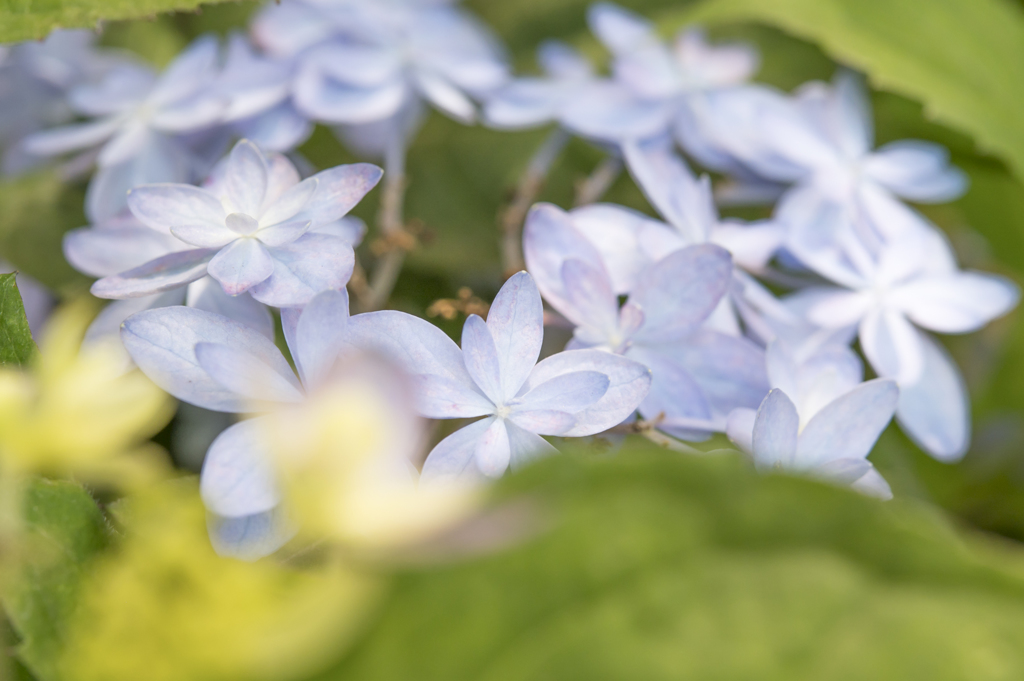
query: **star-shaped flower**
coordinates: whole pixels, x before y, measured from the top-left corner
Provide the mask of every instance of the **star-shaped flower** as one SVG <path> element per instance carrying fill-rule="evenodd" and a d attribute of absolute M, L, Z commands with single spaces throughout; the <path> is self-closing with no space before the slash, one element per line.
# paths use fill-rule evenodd
<path fill-rule="evenodd" d="M 497 295 L 485 320 L 472 314 L 464 325 L 461 349 L 436 327 L 420 319 L 393 310 L 358 315 L 351 325 L 352 342 L 360 347 L 373 348 L 402 363 L 416 380 L 421 414 L 431 419 L 482 418 L 442 440 L 429 454 L 422 475 L 432 478 L 481 474 L 497 478 L 511 465 L 516 467 L 537 456 L 554 450 L 540 435 L 578 437 L 602 432 L 625 420 L 643 400 L 651 383 L 646 367 L 620 356 L 598 350 L 575 350 L 558 353 L 538 362 L 543 336 L 543 311 L 540 295 L 530 275 L 522 271 L 508 280 Z"/>
<path fill-rule="evenodd" d="M 817 286 L 798 291 L 787 299 L 786 306 L 813 324 L 826 329 L 857 329 L 863 352 L 879 375 L 899 381 L 900 399 L 896 417 L 905 430 L 928 452 L 941 460 L 955 460 L 962 456 L 969 443 L 970 426 L 968 397 L 957 368 L 937 343 L 917 327 L 941 333 L 967 333 L 978 329 L 1013 308 L 1019 300 L 1019 288 L 1004 277 L 958 269 L 947 245 L 940 239 L 910 236 L 885 248 L 875 260 L 862 251 L 856 259 L 847 257 L 851 249 L 807 248 L 794 252 L 801 261 L 823 276 L 845 287 Z"/>
<path fill-rule="evenodd" d="M 25 139 L 25 151 L 40 156 L 51 156 L 100 147 L 96 162 L 100 170 L 91 181 L 86 212 L 95 222 L 112 217 L 124 208 L 126 191 L 143 183 L 191 181 L 196 173 L 197 158 L 180 135 L 209 129 L 219 122 L 227 102 L 224 97 L 211 89 L 218 71 L 218 46 L 216 38 L 207 36 L 197 40 L 174 60 L 159 76 L 147 67 L 136 64 L 123 64 L 113 69 L 96 84 L 83 84 L 70 91 L 69 100 L 75 112 L 94 119 L 36 133 Z"/>
<path fill-rule="evenodd" d="M 95 296 L 106 298 L 129 298 L 150 295 L 182 286 L 210 274 L 230 297 L 247 292 L 262 303 L 278 307 L 302 306 L 320 291 L 343 288 L 351 274 L 355 258 L 349 241 L 315 228 L 335 224 L 378 182 L 383 171 L 369 164 L 341 165 L 300 181 L 294 166 L 278 155 L 270 162 L 253 143 L 243 140 L 234 146 L 216 191 L 180 184 L 144 185 L 131 191 L 128 205 L 135 217 L 150 228 L 170 235 L 194 248 L 156 258 L 120 274 L 102 278 L 91 287 Z"/>

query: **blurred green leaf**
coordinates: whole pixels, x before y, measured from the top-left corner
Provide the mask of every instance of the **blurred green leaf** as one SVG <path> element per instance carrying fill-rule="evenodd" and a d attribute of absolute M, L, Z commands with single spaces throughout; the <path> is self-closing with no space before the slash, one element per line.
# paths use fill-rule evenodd
<path fill-rule="evenodd" d="M 16 273 L 0 274 L 0 366 L 14 365 L 19 366 L 26 364 L 36 351 L 36 349 L 26 317 L 22 300 L 16 282 Z"/>
<path fill-rule="evenodd" d="M 615 457 L 556 456 L 502 482 L 502 500 L 529 499 L 539 535 L 514 549 L 449 565 L 407 570 L 398 575 L 393 595 L 373 629 L 343 662 L 319 679 L 515 680 L 696 679 L 783 681 L 834 679 L 1018 679 L 1024 672 L 1024 553 L 972 537 L 959 537 L 928 507 L 910 502 L 882 502 L 809 481 L 757 474 L 731 457 L 692 458 L 629 444 Z"/>
<path fill-rule="evenodd" d="M 59 294 L 73 294 L 86 289 L 89 279 L 72 269 L 63 257 L 62 246 L 63 235 L 68 230 L 83 226 L 86 222 L 83 210 L 84 190 L 78 186 L 64 184 L 55 172 L 41 172 L 0 181 L 0 257 Z"/>
<path fill-rule="evenodd" d="M 108 542 L 108 529 L 101 511 L 87 491 L 75 483 L 34 479 L 27 485 L 23 504 L 25 529 L 23 552 L 24 557 L 13 579 L 4 583 L 3 601 L 6 612 L 21 641 L 17 649 L 18 658 L 42 681 L 58 679 L 57 663 L 71 615 L 75 608 L 83 576 L 88 572 L 92 560 Z"/>
<path fill-rule="evenodd" d="M 181 10 L 195 10 L 203 3 L 199 0 L 0 0 L 0 43 L 43 38 L 54 28 L 94 28 L 99 21 L 149 17 L 157 13 Z"/>
<path fill-rule="evenodd" d="M 787 0 L 707 0 L 694 11 L 664 16 L 666 26 L 692 21 L 709 23 L 754 20 L 776 25 L 799 36 L 819 42 L 834 57 L 866 72 L 876 86 L 922 100 L 929 116 L 971 134 L 981 148 L 1006 160 L 1019 178 L 1024 178 L 1024 118 L 1020 114 L 1020 102 L 1024 100 L 1024 15 L 1019 7 L 1003 0 Z"/>

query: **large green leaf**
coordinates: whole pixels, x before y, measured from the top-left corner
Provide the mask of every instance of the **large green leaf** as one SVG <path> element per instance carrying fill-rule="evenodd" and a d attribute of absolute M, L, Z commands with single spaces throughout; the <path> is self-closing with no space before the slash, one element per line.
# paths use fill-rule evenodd
<path fill-rule="evenodd" d="M 1000 156 L 1010 164 L 1019 178 L 1024 178 L 1024 118 L 1020 114 L 1020 102 L 1024 100 L 1024 14 L 1018 5 L 1002 0 L 754 0 L 708 0 L 691 13 L 678 13 L 664 18 L 667 28 L 683 21 L 713 22 L 754 20 L 769 23 L 821 44 L 833 57 L 865 71 L 876 86 L 920 99 L 931 117 L 971 134 L 983 150 Z"/>
<path fill-rule="evenodd" d="M 16 282 L 16 273 L 0 274 L 0 366 L 14 365 L 19 366 L 26 364 L 36 350 L 26 317 L 22 300 Z"/>
<path fill-rule="evenodd" d="M 882 502 L 806 480 L 758 476 L 734 458 L 685 458 L 663 450 L 628 448 L 614 457 L 555 457 L 503 482 L 503 498 L 531 500 L 538 535 L 518 548 L 452 565 L 408 570 L 399 574 L 393 595 L 373 629 L 344 661 L 319 679 L 515 680 L 616 679 L 820 680 L 825 679 L 1017 679 L 1024 673 L 1024 555 L 958 536 L 930 508 L 909 502 Z"/>
<path fill-rule="evenodd" d="M 37 479 L 30 482 L 24 491 L 24 522 L 26 526 L 21 550 L 23 558 L 13 579 L 4 585 L 3 601 L 6 612 L 21 641 L 17 649 L 17 655 L 41 681 L 57 679 L 57 663 L 70 617 L 76 606 L 81 580 L 88 570 L 91 560 L 108 542 L 108 529 L 102 513 L 88 492 L 75 483 Z"/>
<path fill-rule="evenodd" d="M 150 17 L 158 13 L 179 10 L 194 10 L 204 3 L 199 0 L 0 0 L 0 43 L 43 38 L 54 28 L 94 28 L 100 20 L 112 20 Z"/>

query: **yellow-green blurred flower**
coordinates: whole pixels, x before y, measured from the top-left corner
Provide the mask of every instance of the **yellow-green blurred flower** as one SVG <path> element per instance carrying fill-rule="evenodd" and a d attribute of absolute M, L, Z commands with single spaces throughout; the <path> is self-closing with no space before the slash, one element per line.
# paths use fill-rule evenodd
<path fill-rule="evenodd" d="M 93 310 L 87 302 L 81 301 L 60 308 L 50 319 L 39 352 L 28 369 L 0 368 L 0 470 L 7 475 L 30 473 L 73 476 L 90 481 L 125 485 L 161 469 L 160 448 L 145 441 L 164 426 L 173 415 L 174 401 L 137 370 L 125 371 L 124 354 L 113 346 L 100 343 L 79 347 Z"/>

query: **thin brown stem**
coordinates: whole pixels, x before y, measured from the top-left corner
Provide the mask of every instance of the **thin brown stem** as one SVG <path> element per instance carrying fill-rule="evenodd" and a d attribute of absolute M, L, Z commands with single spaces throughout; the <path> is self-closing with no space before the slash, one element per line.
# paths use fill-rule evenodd
<path fill-rule="evenodd" d="M 623 171 L 623 160 L 617 156 L 607 156 L 587 178 L 578 184 L 574 205 L 578 207 L 591 204 L 600 200 Z"/>
<path fill-rule="evenodd" d="M 527 215 L 540 192 L 551 166 L 569 140 L 569 133 L 558 127 L 547 138 L 534 154 L 519 180 L 513 198 L 500 216 L 502 264 L 505 278 L 510 277 L 525 267 L 522 250 L 522 228 Z"/>
<path fill-rule="evenodd" d="M 383 193 L 377 222 L 380 235 L 384 248 L 384 252 L 376 263 L 361 303 L 364 311 L 371 311 L 380 309 L 388 302 L 402 268 L 407 250 L 403 211 L 405 191 L 407 184 L 404 171 L 404 141 L 396 140 L 386 155 Z"/>

